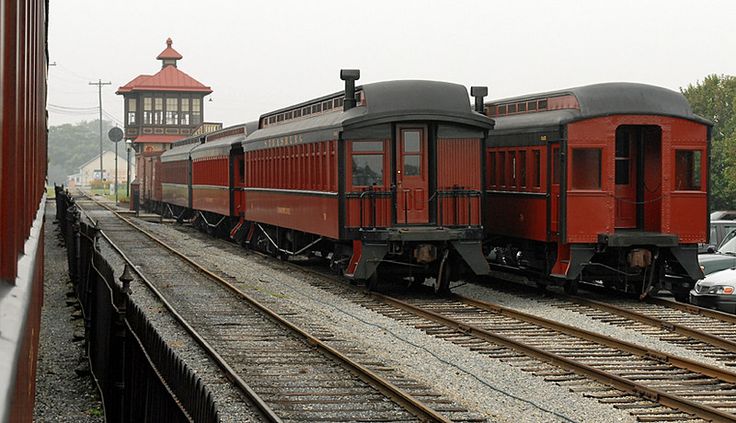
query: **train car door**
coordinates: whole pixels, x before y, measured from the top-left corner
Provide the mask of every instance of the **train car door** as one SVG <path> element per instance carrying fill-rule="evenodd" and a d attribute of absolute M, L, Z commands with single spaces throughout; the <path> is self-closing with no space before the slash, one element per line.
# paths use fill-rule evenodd
<path fill-rule="evenodd" d="M 559 143 L 554 143 L 549 145 L 548 150 L 548 158 L 549 156 L 548 168 L 550 171 L 548 176 L 550 201 L 549 216 L 550 225 L 549 226 L 552 237 L 555 238 L 559 233 L 560 203 L 560 188 L 562 171 L 560 157 L 560 147 Z"/>
<path fill-rule="evenodd" d="M 397 224 L 425 224 L 429 223 L 428 193 L 429 189 L 428 164 L 427 131 L 426 126 L 404 126 L 397 129 L 396 161 L 396 182 L 397 186 L 396 193 L 397 213 L 396 218 Z"/>
<path fill-rule="evenodd" d="M 615 229 L 629 229 L 637 227 L 637 156 L 638 144 L 636 135 L 638 131 L 633 127 L 622 126 L 616 129 L 615 168 Z"/>

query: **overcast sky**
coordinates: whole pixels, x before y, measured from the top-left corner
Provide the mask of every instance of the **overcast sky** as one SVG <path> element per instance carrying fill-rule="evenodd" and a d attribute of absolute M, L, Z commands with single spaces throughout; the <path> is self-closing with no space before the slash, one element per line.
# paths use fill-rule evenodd
<path fill-rule="evenodd" d="M 205 120 L 231 125 L 256 119 L 260 114 L 342 89 L 339 73 L 340 68 L 360 68 L 362 83 L 398 79 L 428 79 L 489 86 L 489 99 L 609 81 L 643 82 L 677 90 L 710 74 L 736 74 L 736 1 L 621 1 L 434 1 L 381 0 L 363 1 L 271 1 L 50 0 L 49 59 L 57 64 L 49 69 L 50 125 L 96 119 L 97 88 L 87 83 L 100 79 L 113 85 L 103 87 L 103 105 L 108 121 L 112 115 L 122 125 L 123 98 L 113 92 L 139 74 L 152 74 L 160 70 L 160 62 L 154 58 L 164 49 L 167 36 L 173 38 L 173 47 L 183 55 L 178 68 L 214 90 L 205 104 Z"/>

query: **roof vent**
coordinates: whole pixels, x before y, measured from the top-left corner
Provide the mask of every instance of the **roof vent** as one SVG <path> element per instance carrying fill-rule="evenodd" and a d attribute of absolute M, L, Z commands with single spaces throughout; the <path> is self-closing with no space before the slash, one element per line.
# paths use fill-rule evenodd
<path fill-rule="evenodd" d="M 488 95 L 488 88 L 484 86 L 475 86 L 471 88 L 471 96 L 475 98 L 475 103 L 474 110 L 479 113 L 484 114 L 484 100 L 483 102 L 484 97 Z"/>
<path fill-rule="evenodd" d="M 343 106 L 343 110 L 346 111 L 355 107 L 356 106 L 355 89 L 355 81 L 360 78 L 360 70 L 356 69 L 342 69 L 340 72 L 340 78 L 345 81 L 345 96 Z"/>

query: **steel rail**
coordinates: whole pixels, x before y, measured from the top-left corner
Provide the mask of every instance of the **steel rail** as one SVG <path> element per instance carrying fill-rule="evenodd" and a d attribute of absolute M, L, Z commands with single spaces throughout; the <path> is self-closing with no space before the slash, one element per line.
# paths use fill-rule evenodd
<path fill-rule="evenodd" d="M 678 310 L 691 314 L 712 318 L 723 322 L 736 324 L 736 315 L 731 314 L 690 304 L 654 297 L 648 297 L 644 300 L 651 304 L 672 308 Z"/>
<path fill-rule="evenodd" d="M 185 255 L 167 244 L 149 232 L 100 202 L 90 198 L 94 202 L 109 210 L 119 218 L 180 258 L 196 270 L 210 277 L 235 294 L 239 297 L 277 323 L 299 335 L 308 343 L 349 368 L 362 380 L 367 383 L 422 420 L 427 421 L 450 423 L 450 419 L 434 410 L 430 407 L 386 379 L 382 377 L 333 348 L 329 346 L 300 327 L 292 323 L 245 293 L 227 281 L 195 262 Z"/>
<path fill-rule="evenodd" d="M 222 370 L 227 378 L 251 400 L 268 421 L 275 423 L 282 423 L 281 419 L 263 400 L 236 372 L 216 350 L 213 346 L 201 336 L 174 307 L 146 276 L 141 272 L 119 246 L 116 245 L 101 228 L 99 231 L 102 236 L 123 259 L 145 284 L 148 288 L 159 300 L 174 318 L 206 352 Z M 102 204 L 91 198 L 90 199 L 103 207 L 108 208 Z M 77 203 L 80 208 L 82 207 Z"/>
<path fill-rule="evenodd" d="M 685 326 L 654 317 L 649 316 L 617 306 L 577 296 L 570 296 L 569 300 L 575 303 L 600 310 L 646 324 L 653 327 L 657 327 L 665 330 L 669 332 L 676 333 L 732 352 L 736 352 L 736 342 L 706 332 L 702 332 L 698 330 Z"/>
<path fill-rule="evenodd" d="M 708 405 L 695 402 L 661 390 L 649 387 L 619 376 L 605 372 L 590 366 L 523 343 L 502 335 L 496 334 L 471 324 L 463 323 L 435 312 L 429 311 L 383 294 L 371 293 L 372 296 L 388 304 L 433 322 L 438 323 L 464 333 L 520 352 L 524 354 L 559 366 L 625 392 L 657 402 L 668 407 L 680 410 L 710 420 L 720 422 L 736 422 L 736 415 L 724 412 Z M 692 369 L 702 369 L 704 374 L 714 377 L 721 375 L 725 381 L 736 382 L 735 374 L 680 358 L 654 351 L 647 350 L 632 344 L 615 341 L 608 337 L 603 336 L 496 305 L 453 295 L 454 298 L 494 313 L 525 321 L 595 342 L 610 346 L 617 345 L 618 349 L 631 352 L 638 351 L 637 355 L 680 367 L 687 363 L 692 365 Z"/>

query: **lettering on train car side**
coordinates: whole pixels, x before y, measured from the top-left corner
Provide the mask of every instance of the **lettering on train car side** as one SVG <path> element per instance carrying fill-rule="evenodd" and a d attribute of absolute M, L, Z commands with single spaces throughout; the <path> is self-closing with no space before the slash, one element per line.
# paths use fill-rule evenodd
<path fill-rule="evenodd" d="M 292 213 L 292 212 L 291 208 L 285 207 L 277 207 L 277 214 L 287 215 L 291 215 Z"/>
<path fill-rule="evenodd" d="M 263 140 L 265 147 L 276 147 L 281 146 L 298 144 L 303 143 L 303 137 L 300 133 L 299 135 L 292 135 L 288 136 L 269 139 Z"/>

